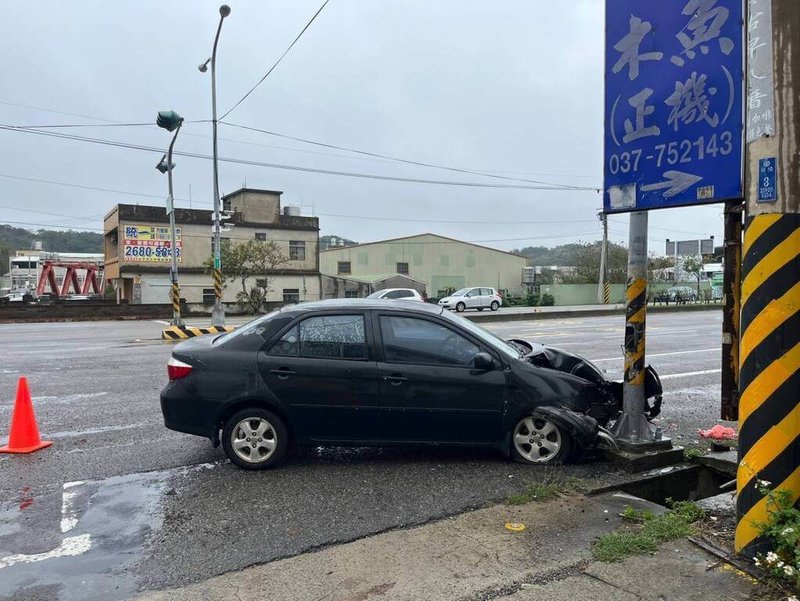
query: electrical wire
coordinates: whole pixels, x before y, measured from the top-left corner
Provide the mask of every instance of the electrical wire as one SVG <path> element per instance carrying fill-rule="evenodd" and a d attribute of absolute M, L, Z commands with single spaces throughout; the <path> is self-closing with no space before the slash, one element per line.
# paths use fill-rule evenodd
<path fill-rule="evenodd" d="M 329 2 L 329 0 L 324 0 L 321 6 L 306 24 L 291 43 L 264 75 L 250 90 L 227 111 L 226 111 L 218 121 L 221 121 L 234 110 L 260 85 L 261 85 L 280 63 L 306 31 Z"/>
<path fill-rule="evenodd" d="M 349 177 L 362 179 L 431 185 L 439 185 L 476 188 L 556 191 L 595 191 L 595 189 L 575 190 L 569 188 L 546 186 L 515 184 L 498 184 L 413 178 L 325 169 L 265 162 L 234 158 L 218 157 L 218 161 L 236 164 L 327 175 Z M 19 129 L 7 124 L 0 124 L 0 130 L 39 135 L 108 146 L 163 154 L 163 149 L 141 145 L 116 141 L 34 129 Z M 213 158 L 209 155 L 180 151 L 175 151 L 172 155 L 209 160 Z"/>
<path fill-rule="evenodd" d="M 418 161 L 351 148 L 316 141 L 253 127 L 225 122 L 220 122 L 224 125 L 250 131 L 257 132 L 304 143 L 328 148 L 350 152 L 361 155 L 393 161 L 411 165 L 440 169 L 455 172 L 510 181 L 514 181 L 551 186 L 573 190 L 585 190 L 600 191 L 597 187 L 579 186 L 504 176 L 490 173 Z"/>

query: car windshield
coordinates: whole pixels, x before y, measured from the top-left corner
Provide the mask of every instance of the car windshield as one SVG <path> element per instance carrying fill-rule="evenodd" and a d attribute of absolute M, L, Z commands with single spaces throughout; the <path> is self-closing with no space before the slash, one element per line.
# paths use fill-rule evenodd
<path fill-rule="evenodd" d="M 495 334 L 479 326 L 468 319 L 453 314 L 447 311 L 442 313 L 442 317 L 455 323 L 467 330 L 487 344 L 510 359 L 519 359 L 523 356 L 519 350 Z"/>
<path fill-rule="evenodd" d="M 379 291 L 374 292 L 367 296 L 366 298 L 380 298 L 387 291 L 383 290 L 379 290 Z"/>
<path fill-rule="evenodd" d="M 451 296 L 457 297 L 460 296 L 465 296 L 468 291 L 472 289 L 469 288 L 464 288 L 454 292 Z"/>

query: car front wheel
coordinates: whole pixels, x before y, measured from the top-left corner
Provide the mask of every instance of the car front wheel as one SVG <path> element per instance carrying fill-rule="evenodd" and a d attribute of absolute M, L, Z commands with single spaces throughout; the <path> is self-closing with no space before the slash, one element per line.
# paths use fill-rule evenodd
<path fill-rule="evenodd" d="M 515 461 L 528 464 L 557 464 L 566 462 L 571 454 L 573 446 L 571 436 L 556 424 L 545 417 L 535 412 L 519 420 L 512 433 L 511 447 L 513 457 Z"/>
<path fill-rule="evenodd" d="M 492 311 L 496 311 L 498 310 L 500 305 L 499 304 L 497 301 L 493 301 L 490 307 Z"/>
<path fill-rule="evenodd" d="M 242 468 L 254 470 L 269 468 L 280 462 L 286 452 L 288 444 L 288 432 L 284 423 L 280 418 L 268 410 L 259 408 L 252 408 L 237 412 L 227 420 L 223 429 L 222 438 L 222 446 L 230 461 Z"/>
<path fill-rule="evenodd" d="M 461 302 L 458 302 L 456 306 L 456 311 L 459 312 L 464 312 L 466 308 L 465 303 Z"/>

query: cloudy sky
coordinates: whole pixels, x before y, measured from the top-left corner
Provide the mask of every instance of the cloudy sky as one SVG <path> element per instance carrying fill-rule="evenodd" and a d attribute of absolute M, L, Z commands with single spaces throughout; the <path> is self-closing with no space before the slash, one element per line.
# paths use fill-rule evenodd
<path fill-rule="evenodd" d="M 322 232 L 365 241 L 430 231 L 505 249 L 599 238 L 601 196 L 593 189 L 602 187 L 603 89 L 603 3 L 599 0 L 548 2 L 541 0 L 332 0 L 274 72 L 220 124 L 219 156 L 261 163 L 403 178 L 537 187 L 528 183 L 405 164 L 241 129 L 238 125 L 419 162 L 588 189 L 539 190 L 387 181 L 224 162 L 219 165 L 222 194 L 243 186 L 281 190 L 285 204 L 295 204 L 320 217 Z M 175 109 L 189 121 L 181 131 L 175 150 L 206 155 L 211 154 L 210 77 L 196 68 L 210 53 L 219 15 L 217 1 L 39 1 L 8 3 L 3 8 L 1 124 L 30 126 L 80 124 L 88 127 L 48 129 L 59 134 L 165 149 L 170 135 L 152 126 L 109 126 L 115 124 L 153 123 L 157 110 Z M 161 156 L 155 152 L 0 129 L 0 221 L 23 227 L 66 227 L 102 230 L 102 216 L 116 203 L 161 204 L 166 195 L 167 179 L 153 168 Z M 322 0 L 231 0 L 232 15 L 224 22 L 218 56 L 218 108 L 221 117 L 264 75 L 320 5 Z M 722 236 L 721 204 L 708 207 L 651 212 L 649 249 L 663 252 L 664 239 Z M 179 207 L 211 208 L 211 160 L 178 156 L 174 175 Z M 610 217 L 611 239 L 627 239 L 627 217 Z"/>

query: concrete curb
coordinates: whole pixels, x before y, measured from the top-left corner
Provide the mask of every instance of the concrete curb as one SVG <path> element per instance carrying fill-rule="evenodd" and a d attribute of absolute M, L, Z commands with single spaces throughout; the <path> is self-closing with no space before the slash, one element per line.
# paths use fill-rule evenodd
<path fill-rule="evenodd" d="M 594 309 L 574 311 L 539 311 L 533 310 L 523 313 L 506 313 L 501 310 L 495 313 L 485 314 L 480 313 L 470 314 L 462 314 L 460 315 L 475 322 L 521 321 L 547 319 L 557 319 L 619 315 L 625 315 L 625 307 L 616 309 Z M 648 306 L 647 313 L 688 312 L 722 310 L 722 305 L 716 304 L 686 305 L 680 307 L 658 306 Z"/>
<path fill-rule="evenodd" d="M 170 326 L 162 331 L 162 339 L 171 341 L 178 340 L 182 340 L 208 334 L 231 332 L 235 330 L 235 326 L 211 326 L 207 328 L 192 327 L 186 326 Z"/>

